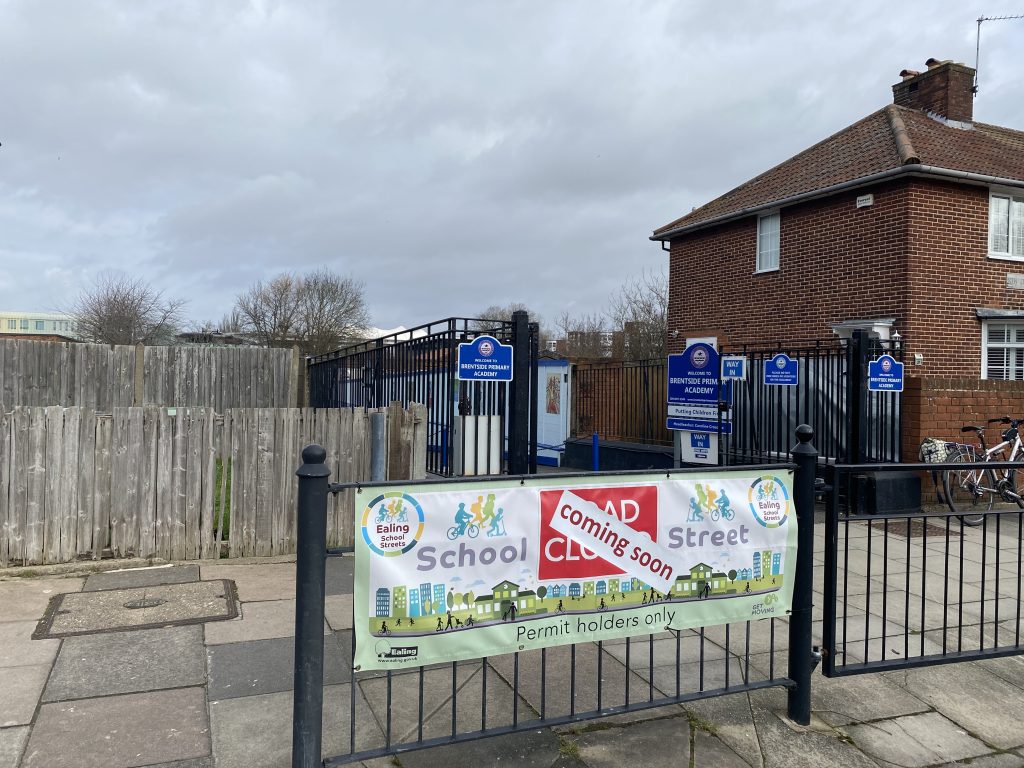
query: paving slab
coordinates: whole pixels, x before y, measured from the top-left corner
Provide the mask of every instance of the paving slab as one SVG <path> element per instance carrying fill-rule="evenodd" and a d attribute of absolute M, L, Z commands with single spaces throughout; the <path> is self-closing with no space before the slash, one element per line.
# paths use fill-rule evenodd
<path fill-rule="evenodd" d="M 694 729 L 694 745 L 693 749 L 695 766 L 714 766 L 714 768 L 747 768 L 751 763 L 736 752 L 720 739 L 716 733 L 710 733 L 701 729 Z"/>
<path fill-rule="evenodd" d="M 557 736 L 547 729 L 538 729 L 515 734 L 490 738 L 484 740 L 405 753 L 400 756 L 402 768 L 451 768 L 455 766 L 499 766 L 503 768 L 548 768 L 552 766 L 580 765 L 575 761 L 562 759 L 560 748 L 561 744 Z"/>
<path fill-rule="evenodd" d="M 210 671 L 209 698 L 215 700 L 265 694 L 292 690 L 294 678 L 294 637 L 286 637 L 210 646 L 207 650 Z M 324 679 L 326 686 L 347 682 L 351 679 L 351 656 L 347 643 L 341 643 L 333 633 L 325 636 Z"/>
<path fill-rule="evenodd" d="M 806 728 L 794 728 L 788 721 L 784 721 L 775 706 L 779 705 L 779 696 L 781 692 L 784 704 L 785 693 L 774 689 L 750 691 L 752 717 L 755 724 L 760 752 L 763 758 L 765 768 L 820 768 L 824 766 L 840 766 L 844 768 L 878 768 L 878 764 L 855 747 L 843 740 L 835 733 L 824 733 Z"/>
<path fill-rule="evenodd" d="M 351 594 L 353 590 L 354 557 L 349 555 L 328 557 L 326 563 L 326 595 L 334 595 Z"/>
<path fill-rule="evenodd" d="M 207 757 L 179 761 L 175 761 L 167 763 L 153 764 L 147 766 L 144 768 L 214 768 L 214 759 L 211 755 Z"/>
<path fill-rule="evenodd" d="M 292 691 L 271 694 L 210 701 L 211 732 L 217 768 L 291 768 L 293 698 Z M 329 757 L 349 752 L 349 719 L 351 688 L 349 684 L 324 687 L 323 734 L 323 757 Z M 361 714 L 358 719 L 356 734 L 357 748 L 364 749 L 381 745 L 384 738 L 373 717 L 368 715 L 368 706 L 357 690 L 356 710 Z"/>
<path fill-rule="evenodd" d="M 130 768 L 207 757 L 212 753 L 204 690 L 198 687 L 168 691 L 140 693 L 42 705 L 22 763 L 22 768 Z"/>
<path fill-rule="evenodd" d="M 868 723 L 847 725 L 840 729 L 845 734 L 866 754 L 902 768 L 918 768 L 948 761 L 960 761 L 990 753 L 991 748 L 969 734 L 956 724 L 936 711 Z"/>
<path fill-rule="evenodd" d="M 1010 749 L 1024 746 L 1024 690 L 976 664 L 966 663 L 937 667 L 912 669 L 903 673 L 902 684 L 914 695 L 933 706 L 949 719 L 994 747 L 1001 749 Z"/>
<path fill-rule="evenodd" d="M 33 640 L 32 635 L 37 625 L 33 619 L 24 621 L 0 621 L 0 668 L 52 663 L 61 645 L 58 639 Z"/>
<path fill-rule="evenodd" d="M 161 585 L 186 583 L 199 581 L 199 566 L 194 564 L 161 566 L 111 571 L 92 574 L 86 579 L 83 592 L 106 590 L 126 589 Z"/>
<path fill-rule="evenodd" d="M 244 603 L 240 607 L 240 617 L 232 621 L 214 622 L 205 624 L 205 641 L 207 645 L 241 642 L 255 640 L 295 636 L 295 599 Z M 325 620 L 324 629 L 325 634 L 330 631 Z"/>
<path fill-rule="evenodd" d="M 172 624 L 185 624 L 232 619 L 238 614 L 231 581 L 214 581 L 152 586 L 133 589 L 102 591 L 59 595 L 52 600 L 43 619 L 36 630 L 35 637 L 65 637 L 98 632 L 166 626 Z"/>
<path fill-rule="evenodd" d="M 29 738 L 30 726 L 19 726 L 21 727 L 0 728 L 0 768 L 17 768 L 26 743 Z"/>
<path fill-rule="evenodd" d="M 51 667 L 50 664 L 4 668 L 0 674 L 0 727 L 6 727 L 30 724 Z"/>
<path fill-rule="evenodd" d="M 899 683 L 902 673 L 887 673 L 868 675 L 855 675 L 838 678 L 827 678 L 822 675 L 815 675 L 812 679 L 812 711 L 829 725 L 837 726 L 855 722 L 884 719 L 929 711 L 931 706 L 909 692 Z"/>
<path fill-rule="evenodd" d="M 230 579 L 236 584 L 238 597 L 242 602 L 294 599 L 296 595 L 295 563 L 276 563 L 272 564 L 244 565 L 201 565 L 202 580 L 211 580 Z"/>
<path fill-rule="evenodd" d="M 43 701 L 48 702 L 203 685 L 206 681 L 202 626 L 189 626 L 107 633 L 67 638 L 64 642 L 43 695 Z"/>
<path fill-rule="evenodd" d="M 971 768 L 1024 768 L 1024 757 L 1010 753 L 999 753 L 975 758 L 969 761 L 946 763 L 938 768 L 962 768 L 969 764 Z"/>
<path fill-rule="evenodd" d="M 760 753 L 757 732 L 754 723 L 749 699 L 745 692 L 688 702 L 685 706 L 686 712 L 701 725 L 707 725 L 720 740 L 734 752 L 744 758 L 747 764 L 755 768 L 762 768 L 763 764 Z M 778 690 L 778 706 L 785 706 L 786 691 Z"/>
<path fill-rule="evenodd" d="M 986 660 L 978 662 L 978 666 L 985 669 L 1018 687 L 1024 688 L 1024 656 L 1018 655 Z"/>
<path fill-rule="evenodd" d="M 690 723 L 684 716 L 643 722 L 631 726 L 588 731 L 584 723 L 581 733 L 564 737 L 574 742 L 581 758 L 588 768 L 617 768 L 635 763 L 638 756 L 643 755 L 642 761 L 645 768 L 677 768 L 681 765 L 687 765 L 690 760 Z M 659 745 L 656 750 L 651 747 L 655 744 Z"/>
<path fill-rule="evenodd" d="M 325 599 L 325 616 L 332 630 L 336 631 L 351 630 L 353 625 L 353 599 L 351 594 L 346 595 L 328 595 Z"/>
<path fill-rule="evenodd" d="M 28 620 L 37 621 L 44 613 L 52 597 L 61 594 L 80 591 L 84 582 L 83 578 L 51 579 L 20 578 L 0 581 L 0 606 L 4 607 L 0 615 L 0 622 Z"/>

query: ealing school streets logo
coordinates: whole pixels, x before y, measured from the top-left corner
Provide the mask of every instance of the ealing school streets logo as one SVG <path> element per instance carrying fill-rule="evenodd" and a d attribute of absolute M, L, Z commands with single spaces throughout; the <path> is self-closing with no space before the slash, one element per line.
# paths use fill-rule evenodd
<path fill-rule="evenodd" d="M 409 551 L 414 547 L 424 531 L 424 513 L 419 503 L 410 495 L 400 492 L 387 492 L 375 498 L 364 510 L 362 521 L 362 534 L 367 545 L 376 553 L 383 556 L 394 557 Z"/>
<path fill-rule="evenodd" d="M 766 475 L 758 478 L 752 483 L 748 492 L 748 498 L 751 511 L 756 521 L 766 528 L 776 528 L 785 524 L 789 513 L 790 501 L 786 487 L 779 477 Z"/>

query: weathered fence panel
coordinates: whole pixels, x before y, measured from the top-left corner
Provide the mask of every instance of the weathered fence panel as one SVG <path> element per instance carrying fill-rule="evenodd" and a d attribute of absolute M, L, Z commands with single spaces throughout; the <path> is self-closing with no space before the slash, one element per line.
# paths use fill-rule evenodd
<path fill-rule="evenodd" d="M 9 413 L 0 407 L 0 565 L 54 563 L 89 558 L 138 556 L 177 560 L 219 557 L 225 540 L 229 557 L 289 554 L 295 549 L 296 459 L 304 445 L 316 441 L 326 448 L 340 483 L 370 479 L 369 412 L 346 409 L 230 409 L 219 415 L 213 408 L 118 407 L 108 416 L 88 407 L 15 407 Z M 413 404 L 407 411 L 397 403 L 388 408 L 388 478 L 425 477 L 427 423 L 425 407 Z M 334 547 L 353 544 L 356 495 L 351 488 L 333 498 L 329 518 L 329 540 Z"/>
<path fill-rule="evenodd" d="M 297 350 L 250 347 L 154 347 L 44 342 L 21 340 L 0 340 L 0 402 L 7 406 L 79 406 L 108 414 L 116 408 L 148 405 L 213 408 L 219 412 L 231 408 L 295 407 L 299 399 L 298 380 L 299 360 Z"/>

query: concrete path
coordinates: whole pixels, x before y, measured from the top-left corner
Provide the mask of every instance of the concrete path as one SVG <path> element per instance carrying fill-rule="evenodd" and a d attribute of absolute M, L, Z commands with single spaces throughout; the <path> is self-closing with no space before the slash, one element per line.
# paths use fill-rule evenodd
<path fill-rule="evenodd" d="M 295 573 L 291 562 L 225 563 L 221 561 L 78 576 L 0 579 L 0 768 L 213 768 L 287 768 L 290 764 Z M 1024 656 L 832 679 L 814 673 L 813 725 L 799 728 L 785 718 L 786 692 L 775 687 L 550 728 L 404 753 L 363 763 L 372 766 L 578 766 L 618 768 L 623 765 L 744 767 L 857 766 L 1024 768 Z M 698 685 L 703 658 L 705 689 L 749 679 L 769 679 L 785 672 L 785 626 L 779 621 L 774 649 L 758 634 L 725 636 L 722 627 L 677 638 L 667 633 L 632 642 L 578 647 L 577 664 L 601 664 L 604 704 L 622 696 L 628 680 L 633 701 L 669 694 L 676 689 L 676 653 L 683 661 L 680 674 L 686 684 Z M 393 676 L 391 707 L 385 677 L 368 675 L 351 688 L 351 558 L 331 558 L 329 564 L 325 638 L 326 657 L 324 750 L 327 757 L 348 751 L 350 713 L 355 709 L 358 748 L 380 745 L 389 724 L 394 740 L 417 737 L 416 673 Z M 220 581 L 235 584 L 241 615 L 234 619 L 34 640 L 32 636 L 52 597 L 62 594 Z M 486 699 L 489 726 L 511 723 L 515 708 L 520 720 L 568 709 L 568 688 L 551 682 L 541 690 L 539 668 L 524 658 L 520 663 L 518 691 L 513 691 L 516 670 L 513 658 L 457 665 L 453 686 L 451 665 L 425 670 L 424 738 L 475 727 Z M 596 704 L 595 674 L 577 680 L 577 708 Z M 569 650 L 549 649 L 546 664 L 557 666 Z"/>

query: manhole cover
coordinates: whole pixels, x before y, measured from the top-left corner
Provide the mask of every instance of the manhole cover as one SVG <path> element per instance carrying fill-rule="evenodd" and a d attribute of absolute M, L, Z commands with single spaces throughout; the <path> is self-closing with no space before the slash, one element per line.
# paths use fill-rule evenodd
<path fill-rule="evenodd" d="M 169 602 L 166 599 L 153 597 L 145 597 L 141 599 L 135 600 L 124 603 L 124 607 L 128 609 L 139 609 L 155 607 Z"/>
<path fill-rule="evenodd" d="M 63 637 L 95 633 L 170 626 L 232 619 L 239 616 L 234 583 L 229 580 L 214 580 L 126 589 L 102 590 L 57 595 L 51 600 L 45 615 L 32 635 L 36 639 Z"/>

